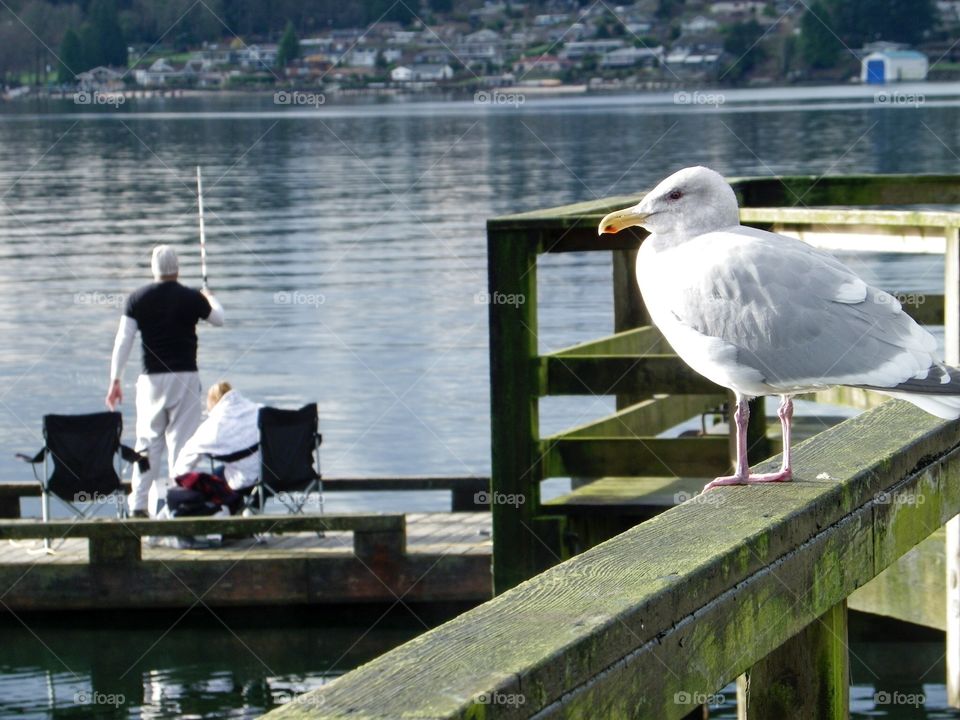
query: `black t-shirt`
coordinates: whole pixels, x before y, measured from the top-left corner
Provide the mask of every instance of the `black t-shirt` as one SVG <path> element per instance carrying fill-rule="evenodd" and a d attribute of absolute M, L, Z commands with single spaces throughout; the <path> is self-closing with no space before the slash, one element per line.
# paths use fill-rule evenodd
<path fill-rule="evenodd" d="M 173 281 L 151 283 L 138 289 L 128 297 L 124 313 L 136 321 L 142 337 L 144 374 L 172 372 L 197 371 L 197 344 L 196 325 L 199 320 L 207 318 L 212 309 L 204 294 Z"/>

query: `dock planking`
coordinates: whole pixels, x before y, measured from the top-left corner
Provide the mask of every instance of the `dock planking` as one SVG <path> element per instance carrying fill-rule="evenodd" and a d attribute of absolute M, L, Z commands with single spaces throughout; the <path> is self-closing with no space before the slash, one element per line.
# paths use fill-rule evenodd
<path fill-rule="evenodd" d="M 436 604 L 480 602 L 491 597 L 490 560 L 490 513 L 449 513 L 378 514 L 365 516 L 262 516 L 255 518 L 189 521 L 99 520 L 83 522 L 55 521 L 46 529 L 36 521 L 16 520 L 0 523 L 0 587 L 5 588 L 2 603 L 10 611 L 121 608 L 185 608 L 201 602 L 210 606 L 293 604 L 392 603 L 399 601 Z M 265 533 L 261 542 L 249 537 L 202 549 L 181 549 L 148 541 L 149 534 L 174 528 L 181 535 L 184 527 L 198 534 L 219 529 L 291 530 Z M 52 552 L 46 552 L 41 535 L 52 534 Z M 131 547 L 120 549 L 122 537 Z M 98 551 L 97 542 L 110 549 Z"/>

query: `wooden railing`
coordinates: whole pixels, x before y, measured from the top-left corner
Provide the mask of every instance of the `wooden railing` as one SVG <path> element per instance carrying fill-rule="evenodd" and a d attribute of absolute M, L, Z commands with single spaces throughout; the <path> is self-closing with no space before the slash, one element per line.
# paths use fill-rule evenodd
<path fill-rule="evenodd" d="M 451 512 L 478 512 L 490 509 L 489 497 L 490 481 L 487 477 L 380 477 L 376 478 L 326 478 L 323 482 L 323 492 L 421 491 L 449 491 L 451 495 Z M 40 496 L 40 485 L 37 481 L 0 482 L 0 518 L 21 518 L 21 498 Z M 129 482 L 124 482 L 124 489 L 128 494 L 130 490 Z"/>
<path fill-rule="evenodd" d="M 144 537 L 180 537 L 216 534 L 220 535 L 251 536 L 260 533 L 285 533 L 339 531 L 352 531 L 355 556 L 368 558 L 377 555 L 396 557 L 405 554 L 405 514 L 369 514 L 333 514 L 265 515 L 250 517 L 206 517 L 159 520 L 98 518 L 87 520 L 68 519 L 39 522 L 34 519 L 0 521 L 0 540 L 87 538 L 89 545 L 89 562 L 93 565 L 138 563 L 142 560 L 142 541 Z"/>
<path fill-rule="evenodd" d="M 570 517 L 555 503 L 540 503 L 539 482 L 555 475 L 588 478 L 628 475 L 639 493 L 644 483 L 656 485 L 663 475 L 709 478 L 726 472 L 729 462 L 722 437 L 660 438 L 659 434 L 686 418 L 721 406 L 727 392 L 704 379 L 679 360 L 650 321 L 636 284 L 636 252 L 646 232 L 638 229 L 597 237 L 597 223 L 606 212 L 638 202 L 639 196 L 625 196 L 496 218 L 488 221 L 489 297 L 523 298 L 523 302 L 490 302 L 492 488 L 496 494 L 525 497 L 523 507 L 494 506 L 494 586 L 500 593 L 582 548 L 623 530 L 622 518 L 579 517 Z M 844 232 L 909 233 L 945 241 L 948 295 L 956 298 L 960 275 L 960 212 L 857 208 L 863 206 L 960 203 L 960 176 L 872 176 L 741 178 L 730 180 L 740 199 L 742 222 L 765 229 Z M 538 350 L 537 258 L 545 253 L 612 252 L 613 335 L 549 353 Z M 617 413 L 545 438 L 539 434 L 539 398 L 549 395 L 605 395 L 617 398 Z M 922 323 L 947 325 L 947 338 L 960 338 L 960 319 L 944 313 L 944 293 L 923 293 L 923 304 L 904 304 L 904 309 Z M 762 413 L 754 412 L 749 434 L 753 463 L 771 454 Z M 870 407 L 882 400 L 862 390 L 841 389 L 819 394 L 816 399 Z"/>
<path fill-rule="evenodd" d="M 740 718 L 845 718 L 849 705 L 845 599 L 960 511 L 960 424 L 942 422 L 903 402 L 891 402 L 815 436 L 795 449 L 795 482 L 776 486 L 720 489 L 686 502 L 521 584 L 479 607 L 269 714 L 270 718 L 553 718 L 682 718 L 737 678 Z"/>

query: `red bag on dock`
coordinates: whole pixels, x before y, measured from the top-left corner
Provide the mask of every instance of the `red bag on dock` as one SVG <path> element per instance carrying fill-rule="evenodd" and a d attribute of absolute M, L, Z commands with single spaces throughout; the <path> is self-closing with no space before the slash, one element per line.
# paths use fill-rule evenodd
<path fill-rule="evenodd" d="M 175 481 L 178 486 L 190 490 L 201 493 L 208 502 L 214 505 L 228 507 L 232 515 L 243 505 L 243 497 L 232 489 L 223 478 L 208 473 L 198 472 L 189 472 L 176 477 Z"/>

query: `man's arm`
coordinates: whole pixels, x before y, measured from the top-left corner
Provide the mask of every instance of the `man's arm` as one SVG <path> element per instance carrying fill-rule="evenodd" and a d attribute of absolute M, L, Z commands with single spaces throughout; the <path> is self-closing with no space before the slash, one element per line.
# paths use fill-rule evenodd
<path fill-rule="evenodd" d="M 135 336 L 138 330 L 138 326 L 135 319 L 125 314 L 121 318 L 116 336 L 111 360 L 110 379 L 106 401 L 107 407 L 112 411 L 122 400 L 122 393 L 121 382 L 123 370 L 127 362 L 134 343 Z"/>
<path fill-rule="evenodd" d="M 225 317 L 224 310 L 220 302 L 209 289 L 205 288 L 200 291 L 207 300 L 210 306 L 210 314 L 204 319 L 212 325 L 218 327 L 223 327 Z"/>

